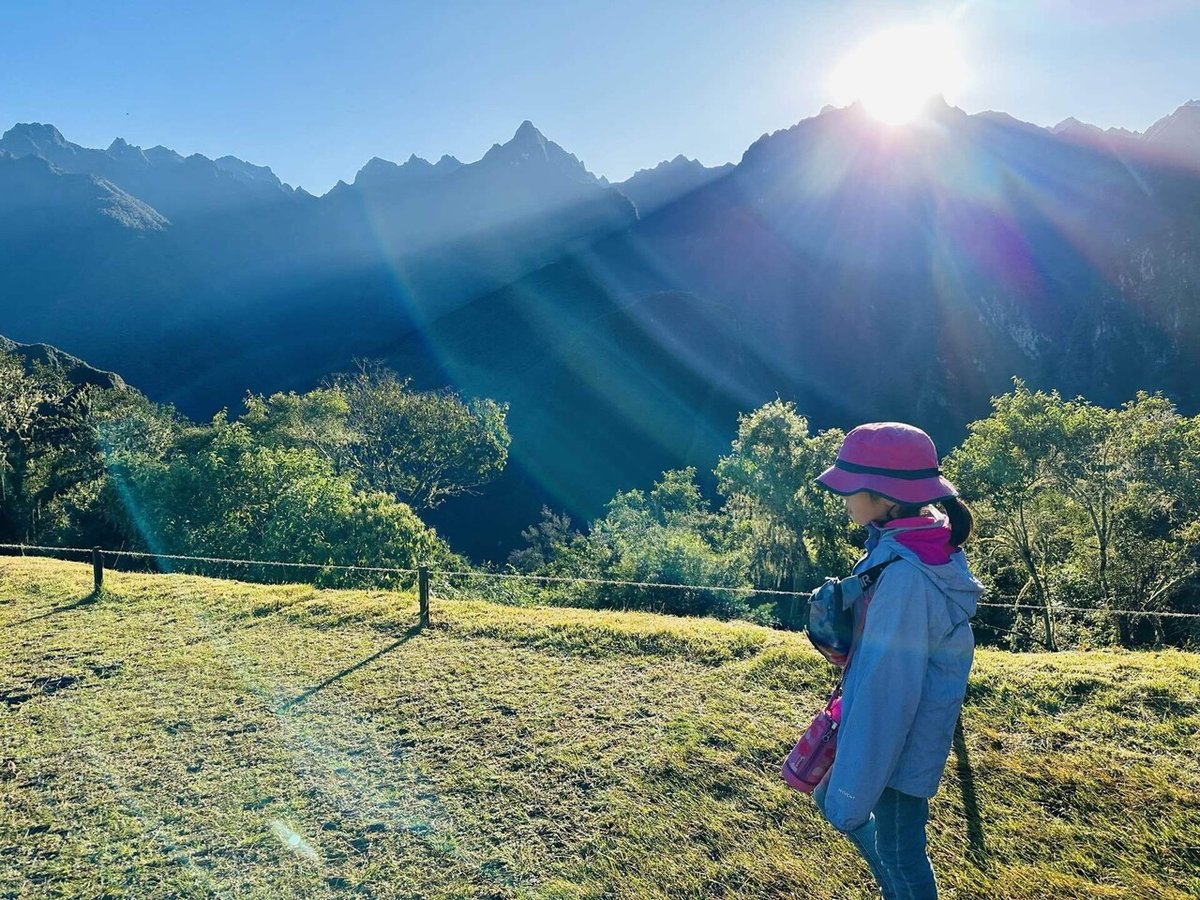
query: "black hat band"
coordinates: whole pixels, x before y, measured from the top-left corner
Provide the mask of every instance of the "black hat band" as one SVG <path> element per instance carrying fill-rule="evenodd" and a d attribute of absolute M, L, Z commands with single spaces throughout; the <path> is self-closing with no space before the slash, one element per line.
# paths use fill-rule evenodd
<path fill-rule="evenodd" d="M 916 470 L 891 469 L 860 465 L 839 459 L 835 461 L 834 466 L 839 469 L 856 474 L 876 475 L 906 480 L 921 480 L 942 476 L 939 468 Z"/>

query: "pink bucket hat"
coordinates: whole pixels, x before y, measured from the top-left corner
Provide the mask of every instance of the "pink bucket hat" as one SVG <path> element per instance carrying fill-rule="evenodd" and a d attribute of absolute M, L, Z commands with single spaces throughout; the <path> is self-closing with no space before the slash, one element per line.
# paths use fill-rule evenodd
<path fill-rule="evenodd" d="M 931 438 L 921 429 L 903 423 L 886 422 L 861 425 L 849 432 L 841 445 L 836 462 L 816 479 L 819 484 L 840 495 L 848 495 L 868 490 L 895 502 L 909 505 L 925 504 L 957 496 L 959 491 L 940 472 L 937 451 Z"/>

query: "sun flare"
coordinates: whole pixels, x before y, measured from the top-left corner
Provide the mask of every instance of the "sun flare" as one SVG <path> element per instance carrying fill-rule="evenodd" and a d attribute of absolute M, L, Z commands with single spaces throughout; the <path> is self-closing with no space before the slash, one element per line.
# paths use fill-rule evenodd
<path fill-rule="evenodd" d="M 859 100 L 871 115 L 887 123 L 902 124 L 916 117 L 931 97 L 941 95 L 952 103 L 966 81 L 966 69 L 953 31 L 944 25 L 912 25 L 889 29 L 868 38 L 843 59 L 831 76 L 831 87 L 835 102 L 842 106 Z"/>

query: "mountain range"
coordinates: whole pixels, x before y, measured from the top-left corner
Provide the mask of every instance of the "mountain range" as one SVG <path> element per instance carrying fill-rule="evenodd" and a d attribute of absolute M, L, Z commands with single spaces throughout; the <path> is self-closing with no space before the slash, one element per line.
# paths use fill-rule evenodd
<path fill-rule="evenodd" d="M 47 125 L 17 125 L 0 139 L 0 331 L 17 340 L 49 342 L 121 376 L 153 398 L 205 418 L 250 390 L 304 389 L 361 356 L 384 358 L 419 387 L 449 386 L 511 403 L 512 454 L 508 473 L 483 495 L 439 509 L 433 522 L 459 547 L 477 556 L 499 557 L 544 504 L 590 518 L 617 489 L 645 486 L 665 468 L 693 463 L 705 474 L 734 437 L 737 415 L 777 396 L 794 400 L 819 428 L 882 418 L 914 421 L 948 447 L 1016 374 L 1037 385 L 1116 404 L 1140 389 L 1162 389 L 1191 412 L 1200 402 L 1200 104 L 1193 100 L 1140 135 L 1068 121 L 1048 130 L 994 112 L 971 115 L 936 101 L 914 125 L 898 129 L 875 122 L 859 108 L 832 109 L 754 142 L 737 164 L 710 169 L 682 156 L 614 185 L 527 123 L 476 162 L 371 159 L 354 178 L 318 198 L 284 184 L 269 170 L 229 157 L 213 160 L 115 142 L 105 151 L 81 148 Z"/>

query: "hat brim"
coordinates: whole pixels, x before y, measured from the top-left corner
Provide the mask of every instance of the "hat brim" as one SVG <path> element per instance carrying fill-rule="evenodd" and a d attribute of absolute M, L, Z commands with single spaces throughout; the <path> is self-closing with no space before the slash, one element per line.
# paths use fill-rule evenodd
<path fill-rule="evenodd" d="M 890 477 L 874 474 L 852 473 L 833 466 L 822 473 L 815 481 L 834 493 L 845 496 L 864 491 L 869 491 L 894 502 L 910 505 L 932 503 L 959 496 L 959 492 L 954 485 L 941 475 L 917 480 Z"/>

